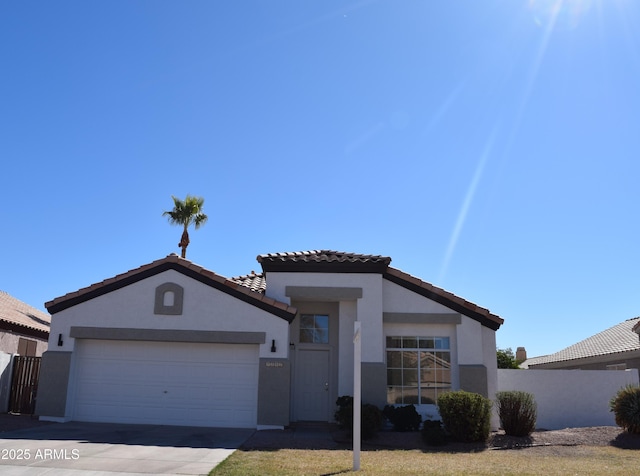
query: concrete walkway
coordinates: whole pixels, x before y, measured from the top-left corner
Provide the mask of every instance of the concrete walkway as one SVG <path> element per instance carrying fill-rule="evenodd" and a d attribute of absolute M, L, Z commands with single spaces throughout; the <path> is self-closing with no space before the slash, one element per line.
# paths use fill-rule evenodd
<path fill-rule="evenodd" d="M 160 475 L 195 475 L 206 474 L 227 457 L 255 432 L 251 429 L 234 429 L 112 424 L 70 422 L 62 424 L 57 423 L 43 426 L 0 433 L 0 473 L 4 476 L 43 476 L 84 475 L 101 476 L 153 474 Z"/>

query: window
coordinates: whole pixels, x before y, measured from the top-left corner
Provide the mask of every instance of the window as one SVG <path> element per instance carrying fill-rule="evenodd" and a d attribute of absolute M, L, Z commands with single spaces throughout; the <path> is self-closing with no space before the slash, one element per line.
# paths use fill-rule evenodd
<path fill-rule="evenodd" d="M 448 337 L 424 337 L 388 336 L 386 340 L 387 356 L 387 404 L 435 404 L 439 395 L 451 390 L 451 367 L 450 342 Z"/>
<path fill-rule="evenodd" d="M 300 317 L 300 332 L 299 339 L 301 343 L 327 344 L 329 341 L 329 315 L 322 315 L 302 314 Z"/>

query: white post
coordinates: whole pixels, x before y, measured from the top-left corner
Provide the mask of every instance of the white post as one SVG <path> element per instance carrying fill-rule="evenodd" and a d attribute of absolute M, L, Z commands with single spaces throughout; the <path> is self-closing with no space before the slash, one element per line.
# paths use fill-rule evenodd
<path fill-rule="evenodd" d="M 353 340 L 354 346 L 354 387 L 353 410 L 353 471 L 360 471 L 361 428 L 361 334 L 360 321 L 354 322 L 354 336 Z"/>

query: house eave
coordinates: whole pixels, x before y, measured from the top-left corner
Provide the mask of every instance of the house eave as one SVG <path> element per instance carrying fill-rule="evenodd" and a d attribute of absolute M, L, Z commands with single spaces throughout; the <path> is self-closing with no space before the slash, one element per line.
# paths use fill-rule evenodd
<path fill-rule="evenodd" d="M 31 337 L 41 339 L 45 341 L 48 340 L 50 334 L 48 330 L 37 329 L 35 328 L 22 325 L 2 319 L 0 319 L 0 331 L 6 331 L 17 335 L 21 335 L 27 337 Z"/>
<path fill-rule="evenodd" d="M 350 273 L 361 274 L 365 273 L 380 274 L 386 270 L 387 266 L 385 263 L 364 263 L 342 262 L 329 262 L 325 261 L 317 262 L 300 262 L 284 261 L 280 262 L 268 261 L 261 261 L 262 268 L 265 273 L 272 272 L 312 273 Z"/>

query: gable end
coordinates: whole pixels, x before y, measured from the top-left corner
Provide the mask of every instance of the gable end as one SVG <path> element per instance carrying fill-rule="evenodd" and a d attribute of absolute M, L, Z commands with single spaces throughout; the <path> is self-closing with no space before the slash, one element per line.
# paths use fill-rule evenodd
<path fill-rule="evenodd" d="M 103 295 L 120 289 L 166 271 L 173 270 L 213 288 L 277 316 L 291 323 L 295 317 L 295 309 L 280 307 L 276 301 L 272 304 L 262 300 L 262 296 L 254 297 L 247 291 L 236 289 L 230 285 L 207 276 L 198 271 L 184 266 L 177 262 L 169 261 L 164 261 L 155 266 L 144 269 L 137 273 L 131 274 L 88 290 L 77 295 L 59 301 L 55 300 L 46 304 L 47 309 L 51 315 Z M 230 281 L 235 287 L 239 285 Z"/>

